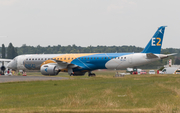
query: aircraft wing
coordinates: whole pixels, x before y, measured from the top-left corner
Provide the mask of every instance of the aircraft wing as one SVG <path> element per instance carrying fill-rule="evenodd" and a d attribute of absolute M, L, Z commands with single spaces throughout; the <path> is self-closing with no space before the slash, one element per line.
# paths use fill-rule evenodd
<path fill-rule="evenodd" d="M 60 69 L 69 68 L 82 68 L 80 66 L 67 62 L 66 62 L 59 60 L 55 60 L 54 58 L 55 62 L 57 62 L 58 65 Z"/>
<path fill-rule="evenodd" d="M 0 59 L 0 62 L 11 62 L 13 60 L 11 59 Z"/>

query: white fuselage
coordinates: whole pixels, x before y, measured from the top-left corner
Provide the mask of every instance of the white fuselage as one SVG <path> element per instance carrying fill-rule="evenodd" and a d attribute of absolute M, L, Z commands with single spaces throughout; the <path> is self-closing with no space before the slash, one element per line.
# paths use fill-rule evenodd
<path fill-rule="evenodd" d="M 107 55 L 105 56 L 101 55 L 102 56 L 93 56 L 92 60 L 90 56 L 90 58 L 85 60 L 86 59 L 78 59 L 78 61 L 72 63 L 75 64 L 75 65 L 79 63 L 79 62 L 85 65 L 81 66 L 87 68 L 91 69 L 91 64 L 94 66 L 92 70 L 94 70 L 94 68 L 99 69 L 121 69 L 129 67 L 133 67 L 145 64 L 150 62 L 155 61 L 160 59 L 159 54 L 156 54 L 157 58 L 149 59 L 147 58 L 145 53 L 135 53 L 127 54 L 119 56 L 118 57 L 117 53 L 113 53 L 116 55 L 111 54 L 111 56 L 107 56 Z M 63 55 L 66 55 L 64 54 L 53 54 L 45 55 L 47 54 L 44 54 L 40 55 L 23 55 L 17 56 L 17 57 L 13 59 L 13 61 L 8 64 L 8 68 L 12 69 L 21 70 L 39 70 L 43 62 L 48 61 L 46 60 L 51 60 L 55 57 Z M 107 57 L 107 60 L 103 59 L 103 57 Z M 99 65 L 99 63 L 105 64 L 104 65 Z M 67 65 L 64 65 L 66 66 L 62 68 L 67 68 Z M 60 65 L 59 67 L 61 67 Z M 72 55 L 73 57 L 73 54 Z M 30 59 L 32 60 L 29 60 Z"/>

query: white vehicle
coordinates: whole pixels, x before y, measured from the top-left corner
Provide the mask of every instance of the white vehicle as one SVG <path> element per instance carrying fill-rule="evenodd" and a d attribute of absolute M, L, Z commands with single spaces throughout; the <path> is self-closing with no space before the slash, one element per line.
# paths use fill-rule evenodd
<path fill-rule="evenodd" d="M 155 71 L 153 70 L 149 70 L 149 74 L 155 74 Z"/>
<path fill-rule="evenodd" d="M 133 71 L 133 68 L 127 68 L 127 70 L 126 71 L 130 73 L 134 72 Z M 140 73 L 142 69 L 137 69 L 138 74 L 140 74 Z"/>
<path fill-rule="evenodd" d="M 173 73 L 176 74 L 180 74 L 180 69 L 178 69 Z"/>
<path fill-rule="evenodd" d="M 12 73 L 10 71 L 9 74 L 6 72 L 5 73 L 5 76 L 12 76 Z"/>
<path fill-rule="evenodd" d="M 177 69 L 177 67 L 167 67 L 169 68 L 164 68 L 160 74 L 174 74 L 174 73 Z"/>

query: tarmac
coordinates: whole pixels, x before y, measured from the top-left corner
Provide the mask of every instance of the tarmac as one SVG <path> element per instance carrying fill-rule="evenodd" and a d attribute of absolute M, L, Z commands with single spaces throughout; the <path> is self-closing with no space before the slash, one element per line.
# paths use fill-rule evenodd
<path fill-rule="evenodd" d="M 70 78 L 63 77 L 59 77 L 51 76 L 53 77 L 49 76 L 9 76 L 1 75 L 0 78 L 0 83 L 11 82 L 26 81 L 39 81 L 54 80 L 63 80 L 68 79 Z"/>

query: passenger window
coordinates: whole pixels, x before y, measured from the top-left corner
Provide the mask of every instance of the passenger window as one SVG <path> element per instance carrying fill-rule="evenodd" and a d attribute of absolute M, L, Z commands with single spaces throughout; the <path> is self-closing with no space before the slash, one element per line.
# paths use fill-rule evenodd
<path fill-rule="evenodd" d="M 34 60 L 34 58 L 31 59 Z"/>
<path fill-rule="evenodd" d="M 40 59 L 43 60 L 43 58 Z"/>
<path fill-rule="evenodd" d="M 37 58 L 34 59 L 37 60 Z"/>
<path fill-rule="evenodd" d="M 37 59 L 40 60 L 40 58 Z"/>
<path fill-rule="evenodd" d="M 126 57 L 123 58 L 126 59 Z"/>

